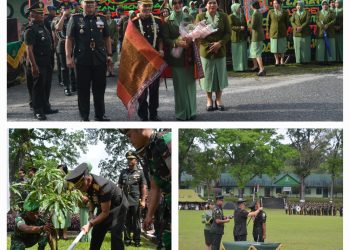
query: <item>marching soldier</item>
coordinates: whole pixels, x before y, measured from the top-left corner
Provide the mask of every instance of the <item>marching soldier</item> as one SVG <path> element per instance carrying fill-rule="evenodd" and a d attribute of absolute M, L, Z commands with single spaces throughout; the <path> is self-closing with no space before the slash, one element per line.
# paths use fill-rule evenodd
<path fill-rule="evenodd" d="M 152 222 L 156 209 L 160 206 L 161 213 L 162 235 L 161 249 L 171 250 L 171 133 L 163 132 L 157 133 L 151 129 L 123 129 L 120 131 L 126 135 L 131 143 L 136 149 L 136 153 L 144 159 L 144 171 L 150 173 L 150 191 L 148 197 L 148 211 L 145 219 L 143 223 L 143 228 L 147 230 Z M 162 192 L 163 194 L 163 198 L 161 203 L 159 204 Z"/>
<path fill-rule="evenodd" d="M 39 120 L 39 121 L 47 119 L 45 114 L 50 114 L 57 113 L 58 109 L 52 109 L 49 100 L 51 88 L 52 72 L 52 64 L 51 64 L 53 53 L 53 48 L 51 39 L 51 35 L 44 25 L 43 18 L 43 12 L 44 4 L 41 2 L 33 0 L 30 8 L 28 8 L 29 13 L 32 24 L 28 26 L 25 32 L 24 37 L 25 44 L 27 45 L 27 55 L 30 65 L 31 74 L 33 78 L 32 83 L 32 89 L 30 90 L 32 98 L 32 105 L 35 119 Z"/>
<path fill-rule="evenodd" d="M 230 221 L 230 217 L 224 217 L 223 210 L 222 211 L 223 199 L 224 198 L 222 195 L 218 195 L 217 197 L 216 195 L 216 204 L 213 210 L 213 217 L 212 215 L 213 222 L 211 226 L 211 235 L 212 239 L 211 240 L 212 250 L 220 250 L 221 240 L 222 236 L 224 233 L 224 223 L 226 223 Z"/>
<path fill-rule="evenodd" d="M 92 227 L 92 236 L 90 246 L 90 250 L 95 250 L 100 249 L 107 231 L 111 231 L 111 249 L 116 250 L 124 250 L 124 246 L 122 238 L 122 234 L 124 226 L 126 213 L 128 205 L 127 199 L 123 194 L 122 190 L 109 180 L 93 174 L 89 174 L 88 166 L 86 163 L 82 163 L 67 176 L 66 175 L 66 180 L 74 184 L 74 188 L 79 189 L 81 192 L 86 193 L 91 205 L 89 212 L 91 216 L 89 222 L 81 228 L 86 233 L 88 233 Z M 92 218 L 91 217 L 96 206 L 98 208 L 96 217 Z"/>
<path fill-rule="evenodd" d="M 255 242 L 264 242 L 264 241 L 266 238 L 266 219 L 267 217 L 265 211 L 261 210 L 254 218 L 253 231 L 253 237 Z M 260 210 L 261 205 L 259 201 L 254 201 L 250 207 L 253 210 L 251 211 L 256 211 Z"/>
<path fill-rule="evenodd" d="M 27 248 L 31 247 L 38 243 L 38 250 L 44 250 L 46 245 L 48 242 L 48 238 L 47 233 L 53 229 L 49 223 L 45 223 L 44 219 L 39 215 L 39 203 L 30 201 L 27 198 L 24 203 L 23 208 L 24 212 L 19 216 L 15 217 L 15 225 L 14 232 L 11 236 L 11 243 L 10 250 L 23 250 Z"/>
<path fill-rule="evenodd" d="M 124 193 L 128 200 L 129 205 L 126 218 L 126 222 L 124 236 L 124 244 L 127 246 L 131 244 L 131 232 L 133 232 L 133 240 L 136 247 L 140 246 L 141 225 L 140 224 L 140 209 L 145 209 L 145 203 L 147 191 L 147 186 L 145 177 L 142 169 L 138 169 L 137 164 L 137 157 L 133 152 L 129 151 L 126 155 L 128 162 L 128 168 L 123 170 L 120 175 L 118 182 L 118 186 L 123 189 Z"/>
<path fill-rule="evenodd" d="M 162 38 L 161 22 L 160 18 L 152 15 L 153 4 L 152 0 L 139 0 L 138 3 L 138 8 L 140 12 L 132 21 L 137 28 L 146 39 L 153 47 L 156 50 L 164 57 Z M 147 88 L 140 97 L 139 102 L 138 115 L 142 121 L 160 121 L 160 118 L 158 116 L 157 110 L 159 106 L 159 90 L 160 78 L 156 78 L 150 86 L 147 91 Z M 149 100 L 147 103 L 148 90 L 149 92 Z"/>
<path fill-rule="evenodd" d="M 89 121 L 90 105 L 90 88 L 92 88 L 95 111 L 95 121 L 109 121 L 110 119 L 105 116 L 105 106 L 104 97 L 106 86 L 106 77 L 107 63 L 109 66 L 112 62 L 112 54 L 109 30 L 106 19 L 103 15 L 96 14 L 97 5 L 95 0 L 82 0 L 81 3 L 83 9 L 83 13 L 79 13 L 72 15 L 67 25 L 66 37 L 66 62 L 68 67 L 76 70 L 78 93 L 78 103 L 80 115 L 82 121 Z M 74 62 L 72 56 L 73 48 L 74 46 Z"/>
<path fill-rule="evenodd" d="M 249 212 L 245 210 L 246 206 L 245 204 L 246 200 L 240 198 L 237 202 L 238 207 L 235 211 L 234 214 L 234 228 L 233 233 L 235 242 L 236 241 L 246 241 L 247 239 L 247 224 L 246 222 L 248 217 L 256 217 L 258 214 L 263 208 L 261 207 L 255 211 Z"/>

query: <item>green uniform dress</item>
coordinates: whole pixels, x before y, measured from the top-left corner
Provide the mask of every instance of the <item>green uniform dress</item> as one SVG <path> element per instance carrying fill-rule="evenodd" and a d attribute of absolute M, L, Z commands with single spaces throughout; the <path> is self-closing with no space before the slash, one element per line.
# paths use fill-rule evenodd
<path fill-rule="evenodd" d="M 163 231 L 162 234 L 162 243 L 161 241 L 162 248 L 158 248 L 160 249 L 171 250 L 171 133 L 154 133 L 150 139 L 150 143 L 145 149 L 144 158 L 145 166 L 149 168 L 150 175 L 153 179 L 155 183 L 161 190 L 164 196 L 164 198 L 159 206 L 160 206 L 161 222 Z"/>
<path fill-rule="evenodd" d="M 311 30 L 309 25 L 311 16 L 309 12 L 310 11 L 304 10 L 306 9 L 301 9 L 301 11 L 295 11 L 292 16 L 290 21 L 293 28 L 293 37 L 294 47 L 295 53 L 296 63 L 309 63 L 311 60 L 311 50 L 310 46 L 311 42 Z M 299 33 L 297 30 L 297 27 L 301 27 L 302 29 Z"/>
<path fill-rule="evenodd" d="M 108 20 L 106 20 L 108 25 L 109 30 L 112 43 L 113 61 L 114 64 L 117 61 L 118 57 L 118 38 L 119 40 L 118 34 L 118 30 L 116 21 L 112 19 Z"/>
<path fill-rule="evenodd" d="M 263 29 L 263 19 L 262 15 L 259 10 L 254 10 L 252 17 L 251 23 L 252 27 L 251 44 L 250 43 L 249 57 L 252 58 L 256 58 L 261 57 L 263 49 L 264 32 Z"/>
<path fill-rule="evenodd" d="M 200 21 L 205 20 L 206 24 L 211 24 L 218 29 L 216 32 L 211 34 L 205 38 L 201 40 L 200 45 L 200 54 L 204 72 L 205 78 L 200 80 L 201 86 L 206 92 L 214 92 L 221 91 L 228 86 L 228 82 L 226 64 L 226 44 L 230 39 L 231 33 L 231 29 L 229 21 L 227 14 L 226 14 L 218 10 L 214 18 L 211 17 L 208 12 L 202 13 L 197 15 L 196 22 Z M 213 52 L 209 53 L 208 54 L 209 44 L 220 41 L 222 46 L 215 55 Z"/>
<path fill-rule="evenodd" d="M 41 226 L 45 225 L 44 219 L 40 217 L 33 223 L 29 223 L 24 220 L 22 216 L 19 216 L 15 218 L 15 225 L 14 232 L 11 236 L 11 243 L 10 250 L 25 250 L 25 248 L 28 248 L 33 246 L 38 243 L 38 250 L 44 250 L 46 245 L 48 241 L 46 234 L 42 233 L 33 234 L 25 233 L 19 230 L 19 226 L 25 224 L 29 226 Z"/>
<path fill-rule="evenodd" d="M 341 5 L 341 8 L 336 8 L 335 11 L 336 16 L 335 31 L 336 53 L 336 61 L 341 62 L 343 61 L 343 9 Z"/>
<path fill-rule="evenodd" d="M 316 37 L 317 38 L 316 45 L 316 61 L 319 62 L 331 61 L 335 61 L 336 56 L 335 39 L 335 32 L 334 25 L 336 21 L 336 17 L 335 12 L 334 12 L 330 10 L 324 11 L 326 10 L 321 10 L 317 13 L 316 22 L 317 26 Z M 326 47 L 324 39 L 324 31 L 325 33 L 326 31 L 330 46 L 330 56 L 328 53 L 326 49 Z M 329 25 L 328 26 L 327 30 L 325 30 L 325 25 Z"/>
<path fill-rule="evenodd" d="M 191 23 L 193 19 L 191 16 L 182 12 L 176 13 L 174 10 L 169 17 L 165 21 L 163 28 L 163 40 L 166 48 L 165 51 L 165 59 L 172 69 L 175 103 L 175 111 L 176 119 L 183 120 L 188 120 L 192 118 L 196 115 L 197 108 L 196 99 L 196 82 L 194 76 L 194 52 L 192 46 L 183 50 L 181 55 L 179 58 L 175 58 L 171 53 L 172 48 L 176 47 L 175 42 L 180 37 L 179 26 L 181 22 Z"/>
<path fill-rule="evenodd" d="M 287 38 L 286 40 L 287 31 L 289 23 L 289 19 L 288 12 L 284 10 L 279 10 L 273 9 L 268 12 L 267 21 L 267 29 L 269 32 L 270 39 L 271 53 L 285 53 L 287 49 Z"/>
<path fill-rule="evenodd" d="M 243 13 L 237 14 L 237 10 L 240 6 L 240 4 L 233 4 L 231 8 L 232 8 L 232 13 L 229 17 L 232 32 L 231 35 L 231 49 L 233 69 L 235 71 L 244 71 L 248 69 L 247 43 L 246 39 L 247 23 L 245 17 Z M 245 26 L 245 30 L 241 30 L 241 26 Z"/>
<path fill-rule="evenodd" d="M 80 217 L 80 225 L 81 227 L 87 224 L 89 219 L 89 209 L 85 203 L 82 208 L 81 206 L 79 213 Z M 88 234 L 83 235 L 83 236 L 80 240 L 80 242 L 90 242 L 91 238 L 91 236 L 92 230 L 90 230 Z"/>

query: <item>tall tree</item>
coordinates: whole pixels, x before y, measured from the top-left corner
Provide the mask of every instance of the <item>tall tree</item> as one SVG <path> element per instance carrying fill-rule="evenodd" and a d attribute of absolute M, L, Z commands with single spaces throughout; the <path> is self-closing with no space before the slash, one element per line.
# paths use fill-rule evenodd
<path fill-rule="evenodd" d="M 321 166 L 321 168 L 325 170 L 331 175 L 332 181 L 330 195 L 331 200 L 333 200 L 334 196 L 334 192 L 335 182 L 336 178 L 340 176 L 342 174 L 343 170 L 343 133 L 342 129 L 332 129 L 329 133 L 327 137 L 328 141 L 329 141 L 329 145 L 326 150 L 326 157 L 325 161 Z"/>
<path fill-rule="evenodd" d="M 223 162 L 227 167 L 228 171 L 236 181 L 239 188 L 239 197 L 243 197 L 243 190 L 248 181 L 257 175 L 266 174 L 273 175 L 277 174 L 284 165 L 284 161 L 294 152 L 288 146 L 284 145 L 279 140 L 283 137 L 277 134 L 274 129 L 217 129 L 212 132 L 211 137 L 217 146 L 218 150 L 220 150 L 223 156 Z"/>
<path fill-rule="evenodd" d="M 311 171 L 320 167 L 321 164 L 325 161 L 326 151 L 329 142 L 328 137 L 329 130 L 325 129 L 288 129 L 287 134 L 291 142 L 291 146 L 299 153 L 292 159 L 291 164 L 294 166 L 295 172 L 300 178 L 301 185 L 300 188 L 300 199 L 305 201 L 305 178 L 310 175 Z"/>
<path fill-rule="evenodd" d="M 64 163 L 70 166 L 75 165 L 80 156 L 81 153 L 85 153 L 87 149 L 87 141 L 83 130 L 53 129 L 9 129 L 9 174 L 11 183 L 14 179 L 19 167 L 24 167 L 24 168 L 45 166 L 48 161 L 52 161 L 57 164 Z"/>

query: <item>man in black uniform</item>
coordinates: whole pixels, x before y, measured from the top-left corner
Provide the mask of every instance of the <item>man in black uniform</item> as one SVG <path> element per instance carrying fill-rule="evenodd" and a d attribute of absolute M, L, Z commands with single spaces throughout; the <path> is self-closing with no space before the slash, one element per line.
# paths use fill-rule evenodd
<path fill-rule="evenodd" d="M 86 163 L 82 163 L 67 176 L 66 175 L 66 180 L 74 184 L 74 188 L 78 189 L 82 192 L 86 193 L 89 199 L 91 205 L 90 209 L 90 214 L 93 214 L 94 208 L 98 208 L 96 218 L 90 218 L 88 223 L 81 228 L 87 233 L 92 229 L 92 236 L 90 246 L 90 250 L 96 250 L 100 249 L 107 231 L 110 230 L 111 234 L 111 250 L 123 250 L 124 246 L 122 238 L 122 235 L 128 203 L 126 198 L 123 194 L 122 190 L 112 182 L 104 178 L 89 173 L 88 166 Z"/>
<path fill-rule="evenodd" d="M 216 204 L 213 210 L 212 218 L 213 217 L 211 228 L 211 232 L 212 242 L 211 241 L 212 250 L 220 250 L 221 240 L 222 236 L 224 233 L 224 223 L 226 223 L 230 221 L 230 217 L 224 217 L 223 211 L 222 209 L 223 201 L 223 197 L 223 195 L 216 196 Z"/>
<path fill-rule="evenodd" d="M 126 155 L 128 162 L 128 168 L 121 171 L 121 173 L 118 182 L 118 186 L 123 189 L 124 193 L 128 200 L 129 206 L 126 219 L 126 226 L 124 234 L 124 242 L 127 246 L 131 244 L 131 232 L 133 232 L 133 240 L 136 247 L 140 246 L 141 225 L 140 224 L 140 209 L 145 209 L 145 203 L 147 190 L 147 186 L 145 177 L 142 169 L 138 169 L 137 164 L 137 157 L 133 152 L 129 151 Z"/>
<path fill-rule="evenodd" d="M 105 108 L 104 97 L 106 86 L 106 76 L 107 64 L 112 64 L 112 55 L 111 44 L 108 26 L 105 17 L 96 13 L 97 3 L 93 0 L 82 0 L 81 3 L 83 9 L 83 13 L 79 13 L 72 15 L 67 25 L 66 40 L 66 63 L 69 68 L 75 68 L 76 72 L 76 77 L 78 92 L 78 103 L 80 115 L 82 121 L 89 121 L 90 105 L 90 87 L 92 89 L 95 111 L 95 121 L 110 121 L 105 115 Z M 74 62 L 72 57 L 73 45 L 74 47 Z"/>
<path fill-rule="evenodd" d="M 41 2 L 32 0 L 32 6 L 28 9 L 32 24 L 28 26 L 25 32 L 24 37 L 25 44 L 27 45 L 27 56 L 30 63 L 30 69 L 32 73 L 33 81 L 33 85 L 31 90 L 32 96 L 32 104 L 34 113 L 34 117 L 38 120 L 47 120 L 45 114 L 50 114 L 57 113 L 58 109 L 52 109 L 49 100 L 51 88 L 52 72 L 52 67 L 51 63 L 53 54 L 53 48 L 51 39 L 51 35 L 44 25 L 43 18 L 43 10 L 44 4 Z"/>
<path fill-rule="evenodd" d="M 245 210 L 246 206 L 245 204 L 246 200 L 239 198 L 238 202 L 237 203 L 238 206 L 234 213 L 234 228 L 233 233 L 235 242 L 236 241 L 247 241 L 247 218 L 250 217 L 257 216 L 258 214 L 263 208 L 261 207 L 255 211 L 249 212 Z"/>
<path fill-rule="evenodd" d="M 66 39 L 66 35 L 67 25 L 71 15 L 71 5 L 62 5 L 61 10 L 61 16 L 59 20 L 55 23 L 55 29 L 58 40 L 57 45 L 57 50 L 59 58 L 60 64 L 60 69 L 64 86 L 65 87 L 64 94 L 67 96 L 71 96 L 71 93 L 76 91 L 74 72 L 74 68 L 68 68 L 66 62 L 65 43 Z"/>
<path fill-rule="evenodd" d="M 254 222 L 253 227 L 253 237 L 255 242 L 264 242 L 264 241 L 266 238 L 266 221 L 267 217 L 265 211 L 261 210 L 257 215 L 257 216 L 253 218 Z M 252 203 L 250 207 L 252 211 L 256 211 L 260 209 L 261 205 L 259 201 L 256 201 Z"/>
<path fill-rule="evenodd" d="M 153 4 L 152 0 L 142 0 L 138 2 L 138 7 L 140 14 L 132 20 L 132 21 L 137 28 L 146 39 L 153 47 L 156 50 L 163 56 L 164 56 L 162 37 L 161 22 L 160 18 L 153 16 L 152 13 Z M 157 110 L 159 106 L 159 90 L 160 78 L 156 78 L 151 84 L 148 89 L 145 89 L 139 100 L 138 115 L 142 121 L 160 121 L 160 118 L 158 116 Z M 147 102 L 148 92 L 149 91 L 149 103 Z"/>

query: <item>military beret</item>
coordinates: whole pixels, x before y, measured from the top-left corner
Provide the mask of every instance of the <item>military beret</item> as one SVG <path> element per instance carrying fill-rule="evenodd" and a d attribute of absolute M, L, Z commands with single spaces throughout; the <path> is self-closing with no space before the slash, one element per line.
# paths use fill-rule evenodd
<path fill-rule="evenodd" d="M 27 198 L 24 202 L 23 207 L 24 211 L 29 212 L 38 211 L 40 206 L 38 202 L 34 200 L 30 200 Z"/>
<path fill-rule="evenodd" d="M 223 200 L 224 198 L 224 196 L 222 195 L 217 195 L 216 198 L 216 200 Z"/>
<path fill-rule="evenodd" d="M 66 181 L 74 183 L 76 185 L 80 183 L 83 179 L 83 177 L 89 173 L 89 168 L 87 163 L 83 163 L 69 173 L 66 177 Z"/>
<path fill-rule="evenodd" d="M 125 156 L 127 159 L 137 159 L 137 157 L 135 153 L 131 151 L 128 151 Z"/>
<path fill-rule="evenodd" d="M 246 202 L 246 200 L 242 198 L 239 198 L 237 202 L 237 204 L 240 204 Z"/>
<path fill-rule="evenodd" d="M 32 167 L 28 169 L 29 172 L 32 171 L 35 173 L 37 172 L 37 168 L 33 167 Z"/>
<path fill-rule="evenodd" d="M 28 12 L 32 11 L 38 13 L 43 13 L 44 5 L 44 3 L 40 1 L 36 0 L 32 0 L 31 2 L 31 6 L 27 9 Z"/>

